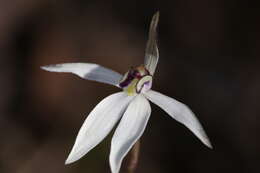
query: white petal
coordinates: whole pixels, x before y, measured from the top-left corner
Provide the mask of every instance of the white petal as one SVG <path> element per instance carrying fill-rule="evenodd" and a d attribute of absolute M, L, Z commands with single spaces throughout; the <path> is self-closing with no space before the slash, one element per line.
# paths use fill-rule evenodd
<path fill-rule="evenodd" d="M 212 148 L 210 141 L 200 123 L 191 110 L 185 105 L 174 99 L 164 95 L 155 91 L 149 90 L 151 91 L 146 92 L 145 95 L 148 99 L 160 107 L 165 111 L 173 118 L 184 125 L 194 133 L 204 144 L 210 148 Z"/>
<path fill-rule="evenodd" d="M 66 72 L 75 74 L 82 78 L 90 80 L 96 81 L 113 85 L 118 87 L 118 84 L 122 77 L 122 75 L 116 72 L 96 64 L 86 63 L 66 63 L 62 64 L 58 64 L 40 67 L 43 69 L 47 71 L 54 72 Z"/>
<path fill-rule="evenodd" d="M 151 108 L 149 102 L 141 94 L 136 96 L 134 100 L 130 103 L 120 122 L 120 123 L 115 132 L 112 139 L 110 157 L 110 165 L 112 172 L 113 173 L 118 173 L 120 169 L 122 161 L 125 156 L 136 142 L 141 136 L 143 133 L 149 119 L 151 112 Z"/>
<path fill-rule="evenodd" d="M 78 134 L 74 145 L 71 152 L 68 157 L 65 163 L 68 164 L 78 160 L 103 140 L 108 134 L 116 123 L 121 117 L 129 103 L 133 98 L 128 96 L 123 92 L 119 92 L 111 95 L 102 100 L 92 111 L 88 116 L 81 128 Z"/>
<path fill-rule="evenodd" d="M 145 66 L 151 74 L 152 76 L 154 73 L 158 62 L 159 56 L 159 51 L 158 49 L 156 37 L 157 37 L 157 33 L 156 29 L 159 21 L 159 12 L 157 12 L 153 17 L 150 25 L 149 36 L 148 41 L 146 47 L 145 56 L 145 60 L 144 62 Z"/>

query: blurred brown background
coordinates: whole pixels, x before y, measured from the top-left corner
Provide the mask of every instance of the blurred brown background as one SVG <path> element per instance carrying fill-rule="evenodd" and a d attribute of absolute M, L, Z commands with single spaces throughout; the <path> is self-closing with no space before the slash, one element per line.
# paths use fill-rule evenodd
<path fill-rule="evenodd" d="M 54 0 L 0 0 L 0 87 L 1 91 L 0 104 L 0 173 L 110 173 L 108 162 L 111 135 L 81 160 L 65 167 L 64 162 L 73 144 L 77 133 L 86 116 L 100 100 L 119 89 L 107 85 L 83 80 L 73 75 L 49 73 L 41 70 L 40 66 L 49 64 L 67 62 L 91 62 L 101 64 L 122 73 L 126 72 L 130 66 L 138 65 L 143 62 L 145 45 L 147 38 L 150 19 L 156 11 L 160 9 L 159 38 L 160 60 L 155 76 L 153 88 L 189 105 L 201 121 L 214 146 L 213 150 L 206 148 L 191 132 L 171 118 L 159 108 L 153 105 L 153 112 L 147 128 L 142 138 L 142 148 L 140 161 L 137 173 L 217 173 L 221 172 L 252 173 L 260 172 L 259 164 L 260 154 L 260 139 L 258 133 L 260 126 L 259 116 L 260 112 L 260 60 L 259 8 L 249 1 L 235 0 L 208 0 L 138 1 L 121 1 Z"/>

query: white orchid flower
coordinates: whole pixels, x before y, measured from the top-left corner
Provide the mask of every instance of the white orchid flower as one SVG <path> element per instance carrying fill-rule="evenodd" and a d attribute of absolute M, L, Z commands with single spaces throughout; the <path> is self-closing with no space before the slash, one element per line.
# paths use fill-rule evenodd
<path fill-rule="evenodd" d="M 185 105 L 174 99 L 153 90 L 151 91 L 153 75 L 155 71 L 159 57 L 159 53 L 156 40 L 156 30 L 159 19 L 159 11 L 153 17 L 151 22 L 149 34 L 145 55 L 144 65 L 141 65 L 135 68 L 131 68 L 124 76 L 116 72 L 96 64 L 84 63 L 69 63 L 46 66 L 42 67 L 42 69 L 52 72 L 66 72 L 75 74 L 84 79 L 86 79 L 101 82 L 113 85 L 123 90 L 123 91 L 110 95 L 101 101 L 92 111 L 88 116 L 82 126 L 78 134 L 74 145 L 65 163 L 68 164 L 77 161 L 103 140 L 110 132 L 118 121 L 121 120 L 112 138 L 110 157 L 110 165 L 112 173 L 118 173 L 123 159 L 133 146 L 139 139 L 142 135 L 144 131 L 151 114 L 151 108 L 148 100 L 159 106 L 173 118 L 184 125 L 189 129 L 207 146 L 211 148 L 212 147 L 210 141 L 198 120 L 190 109 Z"/>

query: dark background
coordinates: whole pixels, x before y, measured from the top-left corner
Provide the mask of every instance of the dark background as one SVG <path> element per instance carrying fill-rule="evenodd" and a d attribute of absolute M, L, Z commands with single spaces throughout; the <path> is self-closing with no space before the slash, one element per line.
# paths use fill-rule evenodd
<path fill-rule="evenodd" d="M 142 139 L 142 149 L 137 173 L 227 173 L 231 172 L 242 173 L 260 173 L 259 163 L 260 157 L 260 142 L 258 133 L 260 126 L 259 116 L 260 112 L 260 59 L 259 7 L 249 1 L 219 0 L 127 1 L 120 0 L 110 1 L 64 0 L 0 0 L 0 138 L 0 173 L 109 173 L 108 159 L 111 135 L 82 159 L 75 163 L 65 167 L 64 162 L 68 155 L 81 125 L 88 114 L 101 99 L 119 90 L 111 86 L 84 80 L 69 74 L 60 74 L 45 72 L 39 68 L 43 65 L 67 62 L 89 62 L 101 64 L 122 73 L 126 72 L 129 67 L 142 64 L 151 16 L 158 10 L 160 11 L 159 38 L 160 61 L 154 79 L 153 89 L 175 98 L 190 106 L 203 125 L 214 147 L 213 151 L 206 148 L 191 132 L 171 118 L 159 108 L 153 105 L 151 118 Z"/>

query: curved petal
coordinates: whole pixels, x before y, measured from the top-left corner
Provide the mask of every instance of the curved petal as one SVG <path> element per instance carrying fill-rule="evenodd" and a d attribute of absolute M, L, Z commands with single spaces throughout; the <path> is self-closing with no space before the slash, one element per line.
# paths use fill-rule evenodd
<path fill-rule="evenodd" d="M 209 139 L 206 134 L 200 123 L 191 110 L 185 105 L 174 99 L 164 95 L 155 91 L 149 90 L 149 91 L 145 93 L 145 95 L 150 101 L 154 103 L 160 107 L 165 111 L 173 118 L 184 125 L 194 133 L 204 144 L 210 148 L 212 148 L 212 146 Z"/>
<path fill-rule="evenodd" d="M 103 140 L 108 134 L 112 129 L 116 123 L 121 117 L 129 103 L 133 98 L 128 96 L 123 92 L 119 92 L 111 95 L 102 100 L 91 112 L 83 124 L 78 134 L 74 145 L 71 152 L 68 157 L 65 163 L 68 164 L 78 160 Z"/>
<path fill-rule="evenodd" d="M 118 173 L 120 169 L 122 161 L 125 156 L 136 142 L 141 136 L 143 133 L 149 119 L 151 112 L 151 108 L 149 103 L 147 99 L 140 94 L 136 96 L 134 100 L 130 103 L 120 122 L 120 123 L 115 132 L 112 139 L 110 157 L 110 165 L 112 173 Z"/>
<path fill-rule="evenodd" d="M 62 64 L 58 64 L 45 66 L 41 67 L 43 69 L 47 71 L 54 72 L 66 72 L 75 74 L 82 78 L 90 80 L 96 81 L 113 85 L 119 87 L 118 84 L 122 77 L 122 75 L 116 72 L 96 64 L 88 63 L 66 63 Z"/>
<path fill-rule="evenodd" d="M 156 29 L 159 21 L 159 12 L 157 12 L 153 17 L 150 25 L 149 36 L 148 41 L 146 46 L 145 55 L 145 59 L 144 64 L 146 68 L 151 74 L 152 76 L 154 73 L 158 62 L 159 56 L 159 51 L 158 49 L 156 37 L 157 37 L 157 33 Z"/>

